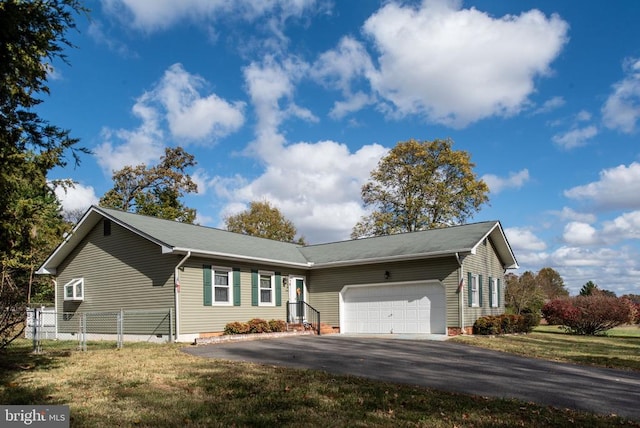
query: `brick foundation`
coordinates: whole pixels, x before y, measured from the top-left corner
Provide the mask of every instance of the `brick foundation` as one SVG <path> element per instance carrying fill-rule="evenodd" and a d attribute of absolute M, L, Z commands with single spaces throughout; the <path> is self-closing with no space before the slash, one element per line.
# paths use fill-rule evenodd
<path fill-rule="evenodd" d="M 456 336 L 461 334 L 465 334 L 472 335 L 473 333 L 473 328 L 472 326 L 468 326 L 463 328 L 457 327 L 448 327 L 447 330 L 447 335 L 450 336 Z"/>

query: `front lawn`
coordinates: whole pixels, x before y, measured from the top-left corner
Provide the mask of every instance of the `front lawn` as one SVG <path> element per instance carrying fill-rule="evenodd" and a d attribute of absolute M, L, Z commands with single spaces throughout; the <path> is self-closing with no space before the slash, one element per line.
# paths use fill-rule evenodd
<path fill-rule="evenodd" d="M 459 336 L 449 340 L 471 345 L 528 356 L 566 362 L 629 370 L 640 370 L 640 329 L 637 325 L 620 327 L 610 330 L 607 335 L 593 336 L 583 336 L 567 334 L 557 326 L 537 326 L 532 333 L 519 335 L 487 336 Z"/>
<path fill-rule="evenodd" d="M 596 427 L 627 426 L 640 427 L 640 423 L 626 421 L 616 417 L 602 416 L 547 407 L 511 400 L 493 399 L 441 392 L 410 386 L 392 384 L 321 372 L 198 358 L 181 352 L 178 345 L 127 344 L 120 351 L 109 346 L 91 346 L 89 352 L 75 351 L 76 342 L 44 342 L 45 353 L 40 355 L 30 354 L 31 342 L 21 341 L 0 357 L 0 402 L 4 404 L 69 404 L 71 409 L 72 426 L 87 427 L 134 426 L 147 427 L 170 426 L 279 426 L 395 427 L 401 426 L 446 427 L 567 427 L 583 426 Z"/>

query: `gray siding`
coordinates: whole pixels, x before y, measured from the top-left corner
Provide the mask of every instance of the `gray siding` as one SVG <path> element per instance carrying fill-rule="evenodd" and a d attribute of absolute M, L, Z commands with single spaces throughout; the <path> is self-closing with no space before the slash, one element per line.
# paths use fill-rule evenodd
<path fill-rule="evenodd" d="M 58 268 L 57 283 L 58 308 L 61 332 L 76 331 L 78 322 L 71 313 L 82 312 L 109 312 L 123 310 L 169 310 L 173 305 L 173 270 L 179 259 L 172 255 L 163 255 L 159 246 L 113 223 L 110 236 L 103 236 L 103 224 L 101 220 L 96 226 L 73 251 Z M 64 301 L 64 284 L 74 278 L 84 277 L 84 298 L 82 302 Z M 68 313 L 64 318 L 60 312 Z"/>
<path fill-rule="evenodd" d="M 379 264 L 312 270 L 309 275 L 308 287 L 309 291 L 309 304 L 320 311 L 322 322 L 334 326 L 339 326 L 339 293 L 345 285 L 424 280 L 440 280 L 445 287 L 447 303 L 447 326 L 458 325 L 457 298 L 456 288 L 458 283 L 458 264 L 454 257 L 443 258 Z M 385 279 L 385 271 L 390 272 L 390 279 Z"/>
<path fill-rule="evenodd" d="M 463 261 L 464 289 L 464 322 L 465 326 L 472 326 L 477 318 L 487 315 L 498 315 L 504 313 L 504 290 L 505 286 L 504 275 L 504 269 L 497 255 L 493 244 L 489 238 L 478 245 L 476 254 L 467 256 Z M 468 302 L 468 293 L 467 274 L 470 273 L 483 276 L 482 289 L 482 300 L 479 307 L 469 307 Z M 499 307 L 495 308 L 491 308 L 489 302 L 489 295 L 490 291 L 489 280 L 490 277 L 499 279 L 501 284 L 499 291 Z"/>
<path fill-rule="evenodd" d="M 180 296 L 180 322 L 179 329 L 181 334 L 214 333 L 222 332 L 227 323 L 236 321 L 245 322 L 253 318 L 261 318 L 267 320 L 275 319 L 286 320 L 286 303 L 288 299 L 288 288 L 282 286 L 282 281 L 275 287 L 280 287 L 282 295 L 281 306 L 252 306 L 251 291 L 251 270 L 280 272 L 281 276 L 295 275 L 306 276 L 305 271 L 264 265 L 242 263 L 219 260 L 193 258 L 188 260 L 180 274 L 181 291 Z M 230 268 L 239 268 L 241 281 L 241 306 L 221 306 L 217 305 L 205 306 L 203 302 L 203 265 L 209 265 Z"/>

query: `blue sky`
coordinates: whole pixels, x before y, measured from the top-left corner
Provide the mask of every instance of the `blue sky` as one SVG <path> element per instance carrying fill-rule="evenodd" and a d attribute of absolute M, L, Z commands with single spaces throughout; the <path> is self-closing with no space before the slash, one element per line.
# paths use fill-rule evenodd
<path fill-rule="evenodd" d="M 469 151 L 477 174 L 491 187 L 490 202 L 471 221 L 500 220 L 523 271 L 551 267 L 559 271 L 573 295 L 589 280 L 618 294 L 640 293 L 640 25 L 640 2 L 620 0 L 613 7 L 605 1 L 513 1 L 364 1 L 283 0 L 263 1 L 184 0 L 180 1 L 103 0 L 86 2 L 92 13 L 78 19 L 78 31 L 69 34 L 78 48 L 67 50 L 69 65 L 55 62 L 50 82 L 51 94 L 40 107 L 40 113 L 56 125 L 67 128 L 94 154 L 83 156 L 81 165 L 53 171 L 50 178 L 71 178 L 77 182 L 75 189 L 60 195 L 65 209 L 87 208 L 112 186 L 111 172 L 128 164 L 156 163 L 167 146 L 182 145 L 199 162 L 191 172 L 199 187 L 199 194 L 186 197 L 186 204 L 197 209 L 199 224 L 221 227 L 224 216 L 242 211 L 253 200 L 267 200 L 279 208 L 310 244 L 347 239 L 354 224 L 365 214 L 359 191 L 382 156 L 399 141 L 452 138 L 455 149 Z"/>

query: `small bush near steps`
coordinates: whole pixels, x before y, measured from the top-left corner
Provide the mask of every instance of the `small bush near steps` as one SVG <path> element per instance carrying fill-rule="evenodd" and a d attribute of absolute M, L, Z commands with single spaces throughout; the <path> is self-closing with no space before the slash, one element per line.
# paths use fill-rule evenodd
<path fill-rule="evenodd" d="M 232 322 L 227 324 L 224 329 L 224 334 L 227 335 L 242 334 L 259 333 L 282 332 L 286 331 L 286 323 L 281 320 L 272 320 L 268 321 L 259 318 L 255 318 L 245 322 Z"/>

